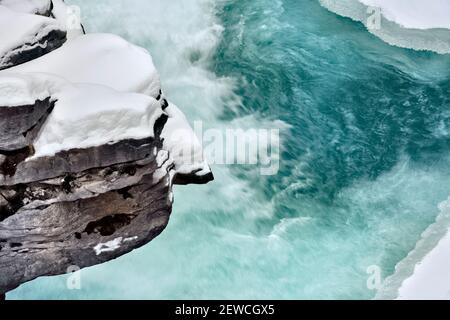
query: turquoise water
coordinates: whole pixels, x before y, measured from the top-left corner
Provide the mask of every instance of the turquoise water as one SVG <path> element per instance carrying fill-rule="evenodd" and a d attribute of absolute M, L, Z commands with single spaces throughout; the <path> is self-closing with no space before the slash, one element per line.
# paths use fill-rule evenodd
<path fill-rule="evenodd" d="M 201 298 L 370 299 L 376 294 L 367 288 L 367 267 L 378 264 L 385 277 L 393 273 L 395 265 L 413 249 L 421 234 L 438 214 L 437 205 L 450 196 L 450 56 L 440 55 L 391 47 L 367 32 L 361 24 L 337 16 L 322 8 L 316 0 L 230 0 L 226 1 L 190 0 L 183 1 L 145 0 L 86 1 L 69 1 L 81 5 L 85 28 L 91 32 L 113 32 L 149 49 L 161 74 L 166 94 L 184 110 L 190 120 L 203 120 L 211 127 L 276 127 L 281 129 L 283 150 L 279 175 L 263 178 L 253 167 L 215 166 L 216 181 L 208 186 L 176 187 L 174 212 L 170 225 L 162 235 L 147 246 L 114 261 L 81 271 L 82 290 L 66 290 L 66 277 L 41 278 L 23 286 L 8 295 L 10 299 L 29 298 L 54 299 L 104 298 L 189 299 Z"/>

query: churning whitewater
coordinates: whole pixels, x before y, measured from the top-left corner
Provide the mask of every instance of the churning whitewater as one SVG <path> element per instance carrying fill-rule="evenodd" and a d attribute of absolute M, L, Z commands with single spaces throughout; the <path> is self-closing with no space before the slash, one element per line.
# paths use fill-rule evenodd
<path fill-rule="evenodd" d="M 281 134 L 280 171 L 274 176 L 261 176 L 259 170 L 250 166 L 213 166 L 216 181 L 206 188 L 177 187 L 174 212 L 167 230 L 149 245 L 117 260 L 80 271 L 80 290 L 67 290 L 68 276 L 38 279 L 8 294 L 9 299 L 33 298 L 46 299 L 71 298 L 224 299 L 370 299 L 376 297 L 378 287 L 368 286 L 372 270 L 380 270 L 382 280 L 394 274 L 396 265 L 414 249 L 422 234 L 435 220 L 439 213 L 438 205 L 448 199 L 450 180 L 450 111 L 450 56 L 429 51 L 418 51 L 392 46 L 369 33 L 363 24 L 337 15 L 324 8 L 319 0 L 196 0 L 178 1 L 72 0 L 67 3 L 79 5 L 84 26 L 89 32 L 112 32 L 149 50 L 159 71 L 165 92 L 187 116 L 191 123 L 201 120 L 206 128 L 277 128 Z"/>

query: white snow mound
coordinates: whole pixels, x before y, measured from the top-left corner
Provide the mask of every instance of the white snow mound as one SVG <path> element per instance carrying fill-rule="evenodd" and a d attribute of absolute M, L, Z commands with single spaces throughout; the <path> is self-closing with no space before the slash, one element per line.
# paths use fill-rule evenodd
<path fill-rule="evenodd" d="M 25 75 L 0 72 L 0 105 L 6 106 L 16 105 L 33 104 L 37 99 L 42 100 L 49 97 L 56 102 L 54 108 L 34 143 L 35 153 L 34 157 L 52 156 L 59 151 L 98 146 L 128 139 L 139 139 L 154 137 L 154 123 L 163 113 L 160 103 L 153 98 L 142 94 L 120 92 L 104 86 L 92 84 L 71 84 L 60 78 L 43 74 L 29 74 Z"/>
<path fill-rule="evenodd" d="M 188 121 L 184 115 L 176 105 L 169 103 L 169 107 L 164 111 L 170 116 L 164 128 L 161 136 L 164 138 L 164 149 L 168 151 L 174 161 L 175 169 L 179 174 L 188 174 L 195 173 L 198 177 L 212 172 L 207 162 L 204 157 L 203 147 L 195 133 L 192 129 Z"/>
<path fill-rule="evenodd" d="M 142 48 L 133 45 L 118 36 L 107 34 L 89 34 L 80 36 L 66 43 L 60 48 L 28 63 L 11 68 L 11 72 L 24 72 L 47 73 L 56 75 L 74 83 L 93 83 L 110 87 L 118 91 L 143 93 L 154 97 L 158 96 L 161 88 L 159 75 L 148 52 Z"/>

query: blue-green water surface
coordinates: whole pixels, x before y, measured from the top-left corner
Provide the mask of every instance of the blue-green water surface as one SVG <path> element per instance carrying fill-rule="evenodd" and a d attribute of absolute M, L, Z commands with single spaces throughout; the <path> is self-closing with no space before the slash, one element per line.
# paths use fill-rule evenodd
<path fill-rule="evenodd" d="M 87 31 L 116 33 L 150 50 L 161 75 L 168 96 L 184 109 L 190 120 L 206 120 L 211 127 L 227 127 L 242 124 L 248 127 L 279 126 L 282 134 L 282 151 L 280 172 L 274 176 L 263 177 L 251 168 L 236 166 L 213 166 L 217 180 L 208 186 L 176 187 L 174 211 L 170 225 L 162 235 L 147 246 L 109 263 L 82 270 L 82 290 L 67 290 L 65 276 L 39 279 L 23 286 L 8 295 L 12 299 L 30 298 L 51 299 L 121 298 L 168 299 L 256 298 L 315 299 L 371 299 L 375 293 L 367 288 L 367 268 L 377 264 L 385 277 L 393 273 L 395 265 L 413 249 L 421 234 L 438 214 L 437 205 L 450 195 L 450 56 L 392 47 L 370 34 L 361 24 L 335 15 L 322 8 L 316 0 L 232 0 L 224 1 L 102 0 L 96 1 L 78 0 L 69 2 L 79 4 Z"/>

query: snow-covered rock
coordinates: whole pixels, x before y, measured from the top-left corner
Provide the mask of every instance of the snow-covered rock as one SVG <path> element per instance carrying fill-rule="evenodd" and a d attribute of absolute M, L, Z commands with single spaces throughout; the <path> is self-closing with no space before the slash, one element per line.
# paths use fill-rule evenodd
<path fill-rule="evenodd" d="M 167 103 L 162 94 L 160 78 L 150 55 L 143 49 L 130 44 L 118 36 L 107 34 L 86 34 L 68 42 L 60 49 L 28 63 L 9 69 L 13 72 L 28 73 L 44 72 L 53 74 L 75 83 L 91 83 L 111 87 L 118 91 L 142 93 L 157 99 L 163 104 Z M 172 151 L 171 154 L 175 161 L 178 174 L 177 182 L 187 181 L 191 183 L 194 178 L 200 181 L 210 180 L 212 173 L 203 156 L 202 147 L 185 117 L 175 105 L 171 104 L 165 111 L 169 114 L 168 123 L 163 132 L 167 149 Z M 116 61 L 122 61 L 118 65 Z M 187 150 L 191 150 L 189 156 Z M 68 65 L 67 61 L 72 61 Z"/>
<path fill-rule="evenodd" d="M 322 5 L 331 11 L 338 14 L 363 23 L 369 31 L 383 40 L 392 45 L 412 49 L 433 51 L 442 54 L 450 53 L 450 0 L 335 0 L 318 0 Z"/>
<path fill-rule="evenodd" d="M 172 208 L 173 197 L 172 184 L 207 183 L 213 179 L 211 171 L 203 156 L 202 146 L 180 109 L 166 100 L 161 89 L 160 79 L 148 52 L 116 36 L 104 34 L 78 35 L 69 38 L 60 48 L 30 58 L 26 50 L 17 50 L 17 60 L 24 63 L 0 72 L 0 271 L 0 295 L 27 281 L 43 275 L 54 275 L 66 272 L 68 266 L 76 265 L 82 268 L 109 261 L 147 243 L 162 232 L 168 223 Z M 20 43 L 35 31 L 42 34 L 44 26 L 61 26 L 60 20 L 52 18 L 65 4 L 60 0 L 54 0 L 49 19 L 34 11 L 43 1 L 16 0 L 23 4 L 2 0 L 15 10 L 0 7 L 13 31 L 8 37 L 8 43 Z M 16 25 L 11 17 L 20 17 L 22 23 Z M 12 52 L 11 46 L 3 52 Z"/>
<path fill-rule="evenodd" d="M 126 92 L 119 92 L 109 87 L 93 84 L 74 84 L 47 74 L 6 74 L 0 74 L 0 110 L 4 115 L 1 120 L 4 124 L 0 127 L 9 133 L 24 135 L 25 130 L 19 126 L 21 122 L 13 121 L 7 113 L 20 117 L 25 120 L 25 129 L 35 126 L 34 119 L 42 117 L 45 113 L 49 112 L 45 126 L 32 143 L 34 148 L 34 158 L 46 156 L 52 156 L 59 152 L 72 149 L 93 147 L 128 139 L 154 138 L 153 128 L 157 119 L 161 117 L 163 113 L 161 105 L 156 99 L 146 95 Z M 24 107 L 31 109 L 27 113 L 21 114 Z M 51 103 L 36 103 L 36 101 L 47 101 Z M 50 114 L 50 104 L 54 109 Z M 46 106 L 40 110 L 41 105 Z"/>
<path fill-rule="evenodd" d="M 128 252 L 147 243 L 160 233 L 168 224 L 172 203 L 172 185 L 176 174 L 170 154 L 164 149 L 161 134 L 168 117 L 157 100 L 142 94 L 119 92 L 110 88 L 93 84 L 72 84 L 63 79 L 43 74 L 15 74 L 0 72 L 1 131 L 7 139 L 1 141 L 9 148 L 0 150 L 0 266 L 2 273 L 0 280 L 0 292 L 4 292 L 39 276 L 64 273 L 69 264 L 85 267 L 104 262 Z M 119 237 L 135 240 L 123 243 L 116 250 L 100 252 L 94 248 Z M 27 137 L 14 145 L 7 143 L 15 137 Z"/>
<path fill-rule="evenodd" d="M 185 116 L 176 105 L 170 102 L 168 106 L 165 110 L 169 117 L 167 122 L 163 129 L 162 134 L 164 149 L 169 151 L 171 156 L 174 160 L 175 169 L 177 173 L 176 180 L 176 184 L 187 184 L 195 182 L 207 182 L 212 179 L 212 172 L 203 154 L 203 147 L 198 138 L 195 134 Z"/>
<path fill-rule="evenodd" d="M 66 31 L 68 40 L 73 39 L 84 33 L 84 29 L 81 23 L 80 10 L 77 6 L 72 6 L 68 5 L 62 0 L 0 0 L 0 5 L 8 8 L 18 13 L 31 14 L 49 17 L 59 24 L 60 28 Z"/>
<path fill-rule="evenodd" d="M 41 56 L 61 46 L 66 40 L 66 32 L 56 20 L 41 16 L 16 12 L 0 5 L 0 70 L 8 68 L 31 60 Z"/>
<path fill-rule="evenodd" d="M 34 157 L 52 156 L 61 151 L 82 148 L 94 147 L 129 139 L 135 139 L 154 138 L 154 127 L 156 120 L 162 116 L 163 110 L 157 100 L 146 95 L 130 93 L 120 93 L 108 87 L 90 84 L 66 85 L 56 94 L 52 96 L 55 100 L 55 108 L 48 118 L 45 126 L 34 143 Z"/>

